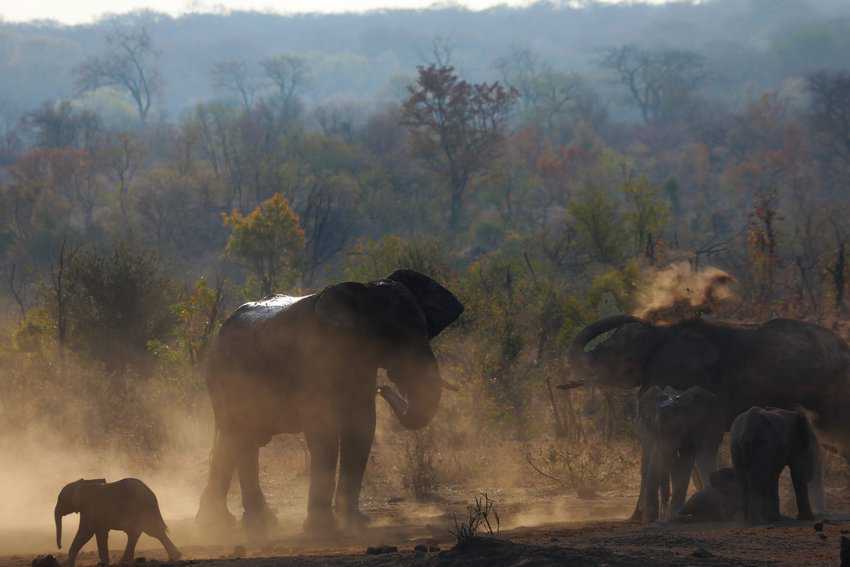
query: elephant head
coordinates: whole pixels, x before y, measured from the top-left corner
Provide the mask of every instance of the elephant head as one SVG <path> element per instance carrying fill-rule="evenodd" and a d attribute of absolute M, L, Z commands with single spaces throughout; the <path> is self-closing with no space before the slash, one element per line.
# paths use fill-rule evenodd
<path fill-rule="evenodd" d="M 90 480 L 80 479 L 79 480 L 68 484 L 62 488 L 58 496 L 54 512 L 57 548 L 61 549 L 62 524 L 62 518 L 66 515 L 73 513 L 79 513 L 90 497 L 91 488 L 102 485 L 106 482 L 105 479 L 94 479 Z"/>
<path fill-rule="evenodd" d="M 650 354 L 655 343 L 656 333 L 653 325 L 635 317 L 627 315 L 617 315 L 602 319 L 585 327 L 573 340 L 568 351 L 568 358 L 573 369 L 581 375 L 589 377 L 598 385 L 630 388 L 641 384 L 643 364 Z M 610 331 L 615 332 L 591 351 L 585 351 L 586 346 L 595 338 Z"/>
<path fill-rule="evenodd" d="M 442 383 L 435 356 L 428 342 L 461 315 L 463 306 L 453 294 L 432 279 L 413 270 L 398 270 L 386 278 L 366 284 L 348 282 L 326 288 L 317 298 L 315 310 L 320 320 L 330 326 L 353 333 L 367 344 L 375 347 L 379 367 L 384 368 L 389 378 L 399 389 L 401 396 L 389 387 L 381 388 L 380 392 L 390 405 L 402 425 L 409 429 L 419 429 L 426 426 L 436 413 L 441 396 Z"/>

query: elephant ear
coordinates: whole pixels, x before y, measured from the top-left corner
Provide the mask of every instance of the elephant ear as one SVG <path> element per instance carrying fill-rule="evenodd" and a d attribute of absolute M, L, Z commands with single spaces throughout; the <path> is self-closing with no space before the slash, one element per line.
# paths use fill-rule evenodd
<path fill-rule="evenodd" d="M 411 292 L 416 299 L 427 320 L 429 337 L 434 338 L 461 315 L 464 309 L 463 305 L 451 292 L 429 277 L 413 270 L 401 269 L 392 273 L 387 279 L 401 284 Z"/>
<path fill-rule="evenodd" d="M 364 304 L 367 293 L 367 289 L 365 285 L 355 282 L 345 282 L 328 287 L 319 294 L 314 307 L 315 313 L 322 322 L 332 327 L 353 331 L 362 330 L 366 323 L 364 315 L 365 311 Z"/>

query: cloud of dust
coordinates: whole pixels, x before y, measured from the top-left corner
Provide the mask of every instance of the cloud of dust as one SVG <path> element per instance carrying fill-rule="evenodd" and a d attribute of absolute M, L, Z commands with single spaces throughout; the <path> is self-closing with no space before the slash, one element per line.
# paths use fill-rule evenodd
<path fill-rule="evenodd" d="M 128 477 L 140 478 L 155 492 L 164 518 L 168 524 L 193 517 L 207 476 L 209 452 L 212 440 L 212 416 L 205 404 L 194 404 L 201 409 L 191 413 L 176 402 L 169 406 L 161 404 L 162 396 L 149 396 L 159 402 L 144 409 L 145 421 L 158 423 L 166 434 L 162 444 L 154 453 L 133 449 L 112 440 L 106 430 L 101 441 L 92 446 L 91 424 L 85 414 L 92 412 L 92 404 L 81 396 L 73 400 L 66 389 L 58 395 L 55 411 L 62 414 L 39 417 L 39 412 L 30 412 L 24 422 L 7 424 L 0 435 L 0 555 L 26 552 L 57 553 L 53 531 L 53 510 L 59 490 L 66 484 L 81 478 L 106 478 L 109 482 Z M 78 514 L 63 518 L 64 552 L 76 532 Z M 44 396 L 48 394 L 35 388 L 28 396 Z"/>
<path fill-rule="evenodd" d="M 658 323 L 673 323 L 695 317 L 701 314 L 714 312 L 723 305 L 736 301 L 737 297 L 732 289 L 735 279 L 728 273 L 713 266 L 695 272 L 687 262 L 679 262 L 660 270 L 653 269 L 645 273 L 638 299 L 638 305 L 633 314 L 638 317 Z"/>

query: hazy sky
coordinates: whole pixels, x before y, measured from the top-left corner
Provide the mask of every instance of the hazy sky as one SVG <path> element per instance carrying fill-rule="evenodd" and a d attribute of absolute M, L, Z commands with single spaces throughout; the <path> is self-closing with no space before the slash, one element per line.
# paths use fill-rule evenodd
<path fill-rule="evenodd" d="M 334 12 L 372 9 L 389 7 L 404 8 L 426 7 L 434 4 L 434 0 L 0 0 L 0 18 L 10 21 L 23 21 L 37 19 L 52 19 L 67 23 L 88 22 L 106 13 L 121 13 L 142 8 L 147 8 L 176 15 L 187 11 L 215 11 L 219 9 L 255 9 L 279 12 Z M 529 4 L 529 0 L 464 0 L 458 3 L 474 9 L 480 9 L 499 4 L 524 5 Z"/>

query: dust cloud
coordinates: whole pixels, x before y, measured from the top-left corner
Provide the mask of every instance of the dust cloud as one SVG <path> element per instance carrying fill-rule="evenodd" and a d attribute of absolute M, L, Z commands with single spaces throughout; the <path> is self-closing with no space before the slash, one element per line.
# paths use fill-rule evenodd
<path fill-rule="evenodd" d="M 735 280 L 729 273 L 714 267 L 708 267 L 695 272 L 688 262 L 679 262 L 662 269 L 646 271 L 638 298 L 638 305 L 633 314 L 638 317 L 658 323 L 673 323 L 716 311 L 723 306 L 735 302 L 737 297 L 732 288 Z"/>

